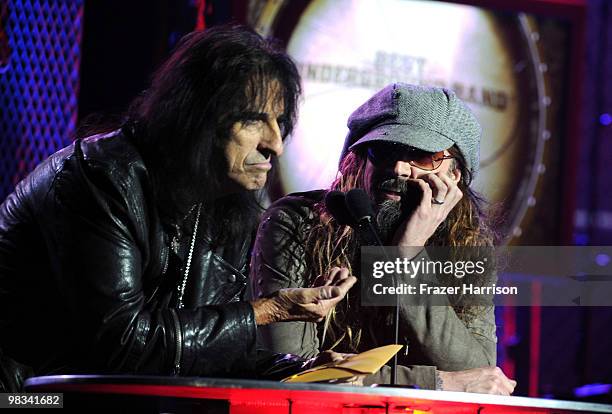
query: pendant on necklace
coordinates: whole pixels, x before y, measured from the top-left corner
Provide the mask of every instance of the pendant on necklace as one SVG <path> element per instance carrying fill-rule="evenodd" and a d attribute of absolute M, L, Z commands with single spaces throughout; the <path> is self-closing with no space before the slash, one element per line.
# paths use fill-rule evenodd
<path fill-rule="evenodd" d="M 171 242 L 171 248 L 173 252 L 177 255 L 178 255 L 178 253 L 180 245 L 177 236 L 173 236 Z"/>
<path fill-rule="evenodd" d="M 180 245 L 181 230 L 179 226 L 175 224 L 175 226 L 174 224 L 175 232 L 171 240 L 170 246 L 173 252 L 174 252 L 177 256 L 179 251 Z"/>

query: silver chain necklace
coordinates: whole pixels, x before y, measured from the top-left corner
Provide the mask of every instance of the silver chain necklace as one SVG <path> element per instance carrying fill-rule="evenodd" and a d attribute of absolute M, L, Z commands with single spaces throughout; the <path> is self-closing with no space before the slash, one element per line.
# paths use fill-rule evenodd
<path fill-rule="evenodd" d="M 187 261 L 185 267 L 183 279 L 181 285 L 177 286 L 178 296 L 178 308 L 181 309 L 184 307 L 183 300 L 184 293 L 186 286 L 195 244 L 201 211 L 202 204 L 200 203 L 197 207 L 196 219 L 195 221 L 193 233 L 191 239 L 190 248 L 188 254 Z"/>

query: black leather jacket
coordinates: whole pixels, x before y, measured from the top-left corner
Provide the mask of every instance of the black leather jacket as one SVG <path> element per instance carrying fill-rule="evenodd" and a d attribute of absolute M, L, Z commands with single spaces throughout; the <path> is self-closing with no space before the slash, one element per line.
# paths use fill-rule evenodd
<path fill-rule="evenodd" d="M 185 309 L 176 309 L 177 286 L 181 284 L 185 252 L 188 248 L 193 226 L 188 226 L 181 240 L 183 258 L 170 250 L 170 236 L 162 224 L 154 203 L 146 166 L 135 147 L 122 133 L 115 133 L 80 140 L 51 156 L 17 186 L 0 207 L 0 357 L 4 359 L 4 388 L 17 388 L 23 376 L 62 373 L 135 373 L 195 376 L 254 377 L 277 378 L 298 371 L 303 359 L 256 350 L 256 327 L 252 305 L 240 301 L 246 282 L 249 240 L 240 240 L 233 250 L 211 247 L 204 227 L 199 227 L 184 296 Z"/>

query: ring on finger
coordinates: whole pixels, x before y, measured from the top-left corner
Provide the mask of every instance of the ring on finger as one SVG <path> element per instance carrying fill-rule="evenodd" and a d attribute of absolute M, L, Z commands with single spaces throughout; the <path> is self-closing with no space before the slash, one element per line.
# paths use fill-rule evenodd
<path fill-rule="evenodd" d="M 431 203 L 436 205 L 440 205 L 444 204 L 444 200 L 437 200 L 436 198 L 432 198 Z"/>

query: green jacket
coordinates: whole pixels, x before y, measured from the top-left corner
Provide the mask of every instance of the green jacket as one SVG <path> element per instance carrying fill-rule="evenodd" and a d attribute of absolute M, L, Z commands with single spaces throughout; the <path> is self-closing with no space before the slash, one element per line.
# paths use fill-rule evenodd
<path fill-rule="evenodd" d="M 400 342 L 410 345 L 399 353 L 398 383 L 428 389 L 436 389 L 435 371 L 457 371 L 486 366 L 494 366 L 496 362 L 496 326 L 493 306 L 486 306 L 477 316 L 466 323 L 459 318 L 452 306 L 410 306 L 403 303 L 400 308 Z M 273 204 L 264 215 L 258 230 L 251 261 L 250 294 L 255 300 L 283 288 L 307 287 L 311 275 L 307 274 L 305 242 L 316 218 L 313 207 L 324 195 L 323 190 L 286 196 Z M 296 354 L 309 359 L 322 351 L 320 338 L 322 327 L 312 322 L 281 322 L 257 328 L 259 346 L 278 352 Z M 391 343 L 392 319 L 387 318 L 367 325 L 363 332 L 359 352 Z M 366 378 L 365 384 L 388 383 L 390 370 L 386 365 L 381 371 Z M 358 317 L 369 318 L 373 308 L 363 308 L 359 312 Z M 334 348 L 337 352 L 351 352 L 347 349 Z M 358 291 L 348 293 L 359 295 Z"/>

